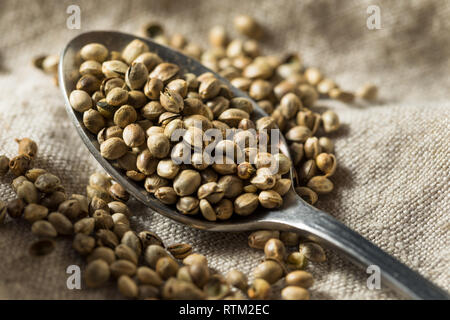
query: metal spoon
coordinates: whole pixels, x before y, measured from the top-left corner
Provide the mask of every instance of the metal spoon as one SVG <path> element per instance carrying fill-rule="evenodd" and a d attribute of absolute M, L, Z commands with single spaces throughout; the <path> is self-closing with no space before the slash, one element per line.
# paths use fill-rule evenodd
<path fill-rule="evenodd" d="M 132 40 L 138 38 L 146 43 L 152 52 L 156 52 L 164 61 L 173 62 L 180 66 L 184 72 L 191 72 L 197 75 L 211 71 L 195 60 L 164 46 L 155 43 L 150 40 L 123 33 L 107 31 L 95 31 L 81 34 L 70 41 L 63 50 L 59 66 L 59 84 L 63 94 L 67 112 L 87 148 L 108 173 L 132 195 L 142 203 L 161 214 L 177 222 L 199 229 L 213 231 L 231 232 L 262 229 L 272 229 L 298 232 L 307 238 L 333 248 L 340 252 L 357 265 L 364 268 L 373 265 L 380 267 L 382 283 L 387 285 L 405 297 L 415 299 L 448 299 L 449 295 L 443 290 L 436 286 L 389 255 L 376 246 L 329 215 L 311 206 L 304 201 L 292 189 L 284 198 L 284 204 L 281 209 L 268 211 L 260 210 L 247 217 L 237 217 L 229 221 L 217 222 L 212 222 L 181 214 L 172 208 L 163 204 L 145 191 L 143 187 L 128 178 L 114 167 L 111 162 L 103 158 L 100 154 L 96 137 L 82 126 L 82 114 L 74 111 L 69 102 L 69 94 L 75 88 L 75 84 L 79 76 L 76 55 L 85 44 L 95 42 L 104 44 L 110 50 L 120 51 Z M 268 115 L 254 103 L 255 118 Z M 280 149 L 283 153 L 290 155 L 286 143 L 282 137 Z M 232 87 L 233 95 L 247 97 L 243 92 Z M 216 77 L 227 83 L 229 82 L 216 74 Z"/>

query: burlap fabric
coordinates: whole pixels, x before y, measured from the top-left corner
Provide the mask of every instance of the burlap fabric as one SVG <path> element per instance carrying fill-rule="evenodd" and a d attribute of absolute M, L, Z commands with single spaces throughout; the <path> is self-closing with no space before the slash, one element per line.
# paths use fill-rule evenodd
<path fill-rule="evenodd" d="M 59 90 L 52 85 L 50 78 L 31 67 L 31 58 L 37 54 L 59 52 L 66 42 L 78 33 L 92 29 L 113 29 L 135 33 L 142 22 L 153 19 L 163 22 L 168 32 L 181 31 L 204 46 L 208 30 L 215 24 L 231 25 L 232 18 L 238 13 L 245 12 L 254 16 L 265 25 L 269 36 L 264 49 L 271 52 L 301 51 L 307 64 L 319 66 L 345 88 L 353 90 L 366 81 L 374 82 L 381 87 L 381 102 L 374 104 L 357 103 L 352 105 L 320 100 L 319 106 L 330 107 L 339 114 L 343 124 L 342 129 L 334 136 L 339 167 L 335 177 L 336 191 L 320 200 L 319 206 L 443 288 L 450 289 L 449 264 L 449 191 L 450 147 L 449 111 L 450 65 L 450 4 L 446 1 L 260 1 L 77 1 L 81 8 L 81 30 L 67 30 L 66 25 L 66 7 L 74 1 L 13 1 L 1 0 L 0 5 L 0 129 L 0 154 L 14 155 L 17 147 L 13 139 L 17 137 L 29 137 L 37 141 L 40 147 L 37 165 L 60 175 L 69 192 L 83 192 L 90 173 L 99 169 L 68 120 Z M 0 229 L 0 298 L 87 299 L 120 298 L 113 287 L 95 290 L 70 290 L 66 288 L 66 267 L 73 264 L 82 265 L 82 260 L 73 251 L 69 240 L 58 241 L 57 248 L 51 255 L 41 258 L 32 258 L 26 250 L 33 239 L 27 224 L 9 219 Z M 136 217 L 131 221 L 137 229 L 149 228 L 160 234 L 167 243 L 183 241 L 191 243 L 197 251 L 206 254 L 212 266 L 223 272 L 235 267 L 249 273 L 262 257 L 262 253 L 247 247 L 247 233 L 223 234 L 202 232 L 178 225 L 136 204 Z M 375 299 L 398 298 L 387 289 L 369 291 L 366 287 L 367 274 L 328 250 L 328 262 L 320 264 L 311 264 L 308 268 L 317 280 L 311 291 L 313 299 Z M 370 30 L 366 27 L 367 7 L 376 3 L 381 9 L 381 30 Z M 0 197 L 6 201 L 14 197 L 7 178 L 0 182 Z"/>

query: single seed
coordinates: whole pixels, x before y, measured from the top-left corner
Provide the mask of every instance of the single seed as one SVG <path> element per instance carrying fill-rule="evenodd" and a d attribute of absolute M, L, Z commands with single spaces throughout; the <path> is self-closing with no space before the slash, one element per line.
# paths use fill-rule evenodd
<path fill-rule="evenodd" d="M 177 210 L 181 213 L 187 215 L 194 215 L 198 213 L 199 209 L 199 201 L 198 199 L 191 196 L 183 196 L 185 197 L 180 197 L 176 205 Z"/>
<path fill-rule="evenodd" d="M 136 39 L 132 41 L 123 49 L 122 53 L 122 57 L 125 62 L 129 64 L 131 64 L 137 57 L 143 53 L 148 52 L 149 50 L 148 46 L 142 41 L 138 39 Z"/>
<path fill-rule="evenodd" d="M 177 273 L 179 266 L 177 262 L 167 255 L 166 257 L 162 257 L 157 261 L 155 269 L 162 279 L 166 280 L 171 277 L 174 277 Z"/>
<path fill-rule="evenodd" d="M 272 259 L 276 260 L 280 262 L 283 262 L 286 254 L 286 250 L 283 242 L 276 238 L 272 238 L 267 241 L 264 247 L 264 251 L 266 259 Z"/>
<path fill-rule="evenodd" d="M 127 202 L 129 199 L 129 194 L 122 185 L 118 184 L 119 183 L 115 183 L 109 188 L 109 192 L 111 196 L 114 200 L 119 201 Z"/>
<path fill-rule="evenodd" d="M 197 191 L 198 187 L 200 186 L 201 180 L 201 176 L 197 171 L 193 170 L 182 170 L 174 180 L 173 187 L 178 196 L 185 196 L 190 195 Z"/>
<path fill-rule="evenodd" d="M 205 294 L 197 287 L 192 283 L 172 278 L 171 277 L 168 281 L 166 281 L 162 289 L 162 295 L 163 299 L 180 300 L 199 300 L 205 298 Z"/>
<path fill-rule="evenodd" d="M 249 215 L 255 211 L 259 204 L 258 197 L 256 194 L 250 193 L 243 193 L 243 194 L 236 198 L 234 202 L 234 211 L 239 215 L 245 216 Z"/>
<path fill-rule="evenodd" d="M 175 191 L 172 187 L 166 187 L 161 187 L 156 190 L 154 194 L 155 197 L 160 201 L 165 204 L 171 205 L 176 203 L 177 201 L 177 195 Z"/>
<path fill-rule="evenodd" d="M 90 185 L 86 187 L 86 192 L 89 199 L 92 199 L 91 202 L 91 207 L 92 205 L 93 199 L 98 198 L 98 199 L 103 200 L 102 204 L 107 202 L 112 201 L 111 198 L 111 196 L 108 191 L 104 188 L 96 186 L 90 186 Z"/>
<path fill-rule="evenodd" d="M 110 276 L 110 269 L 108 263 L 102 260 L 98 259 L 89 263 L 84 273 L 85 282 L 88 287 L 93 288 L 99 287 L 105 284 L 109 280 Z"/>
<path fill-rule="evenodd" d="M 25 138 L 21 139 L 15 139 L 15 140 L 18 144 L 18 153 L 19 155 L 23 154 L 28 155 L 31 159 L 35 159 L 36 155 L 37 157 L 38 150 L 37 143 L 32 140 L 28 138 Z"/>
<path fill-rule="evenodd" d="M 292 232 L 282 231 L 280 234 L 280 239 L 286 247 L 287 246 L 297 246 L 299 243 L 300 236 L 298 233 L 294 232 Z"/>
<path fill-rule="evenodd" d="M 319 137 L 319 143 L 321 147 L 322 151 L 322 152 L 329 153 L 333 153 L 334 149 L 334 145 L 330 138 L 325 137 L 321 137 L 320 139 Z"/>
<path fill-rule="evenodd" d="M 117 137 L 113 137 L 108 139 L 100 145 L 100 149 L 101 155 L 105 158 L 109 160 L 115 160 L 123 156 L 127 151 L 127 146 L 124 141 L 120 138 Z"/>
<path fill-rule="evenodd" d="M 69 97 L 69 101 L 73 109 L 79 112 L 84 112 L 92 108 L 93 105 L 92 100 L 88 93 L 84 91 L 80 90 L 75 90 L 73 91 L 72 91 Z"/>
<path fill-rule="evenodd" d="M 284 196 L 291 188 L 291 185 L 292 183 L 290 179 L 278 179 L 276 183 L 274 187 L 273 186 L 273 191 L 277 192 L 280 196 Z"/>
<path fill-rule="evenodd" d="M 136 255 L 140 257 L 142 250 L 142 244 L 139 237 L 137 236 L 135 232 L 131 231 L 127 231 L 123 236 L 121 239 L 121 243 L 126 245 L 135 251 Z"/>
<path fill-rule="evenodd" d="M 95 239 L 92 237 L 81 233 L 77 233 L 79 234 L 76 234 L 74 239 L 73 242 L 73 247 L 78 253 L 82 255 L 86 255 L 90 254 L 93 250 L 95 246 Z"/>
<path fill-rule="evenodd" d="M 361 98 L 369 101 L 373 101 L 377 99 L 378 91 L 378 87 L 373 84 L 364 84 L 357 92 L 357 96 Z"/>
<path fill-rule="evenodd" d="M 121 244 L 117 246 L 116 246 L 114 250 L 115 254 L 119 260 L 120 259 L 127 260 L 131 262 L 136 265 L 138 264 L 138 257 L 134 251 L 134 250 L 127 246 L 128 245 Z"/>
<path fill-rule="evenodd" d="M 72 223 L 67 217 L 62 214 L 58 212 L 53 212 L 48 216 L 48 220 L 53 226 L 57 232 L 58 234 L 65 235 L 69 235 L 73 234 L 74 230 L 74 227 Z"/>
<path fill-rule="evenodd" d="M 100 78 L 102 77 L 102 64 L 94 60 L 87 60 L 80 65 L 79 72 L 81 75 L 85 75 L 89 74 Z"/>
<path fill-rule="evenodd" d="M 10 159 L 7 157 L 3 155 L 0 155 L 0 177 L 3 177 L 9 170 L 9 165 Z"/>
<path fill-rule="evenodd" d="M 335 99 L 341 101 L 345 103 L 352 103 L 355 97 L 353 93 L 346 91 L 344 91 L 338 88 L 334 88 L 330 90 L 329 93 L 330 98 Z"/>
<path fill-rule="evenodd" d="M 243 291 L 245 291 L 248 287 L 248 281 L 246 275 L 240 271 L 235 269 L 232 269 L 227 273 L 226 278 L 227 283 Z"/>
<path fill-rule="evenodd" d="M 309 188 L 319 194 L 324 194 L 329 193 L 333 190 L 334 186 L 332 182 L 324 176 L 315 176 L 308 181 L 307 186 Z"/>
<path fill-rule="evenodd" d="M 108 50 L 104 45 L 97 43 L 91 43 L 82 47 L 80 54 L 84 61 L 85 60 L 94 60 L 99 62 L 103 62 L 108 56 Z"/>
<path fill-rule="evenodd" d="M 194 263 L 189 266 L 189 274 L 191 278 L 193 283 L 197 285 L 201 289 L 207 282 L 210 276 L 210 272 L 209 269 L 206 264 L 202 263 Z"/>
<path fill-rule="evenodd" d="M 60 179 L 56 176 L 50 173 L 44 173 L 37 178 L 34 184 L 39 191 L 46 193 L 51 193 L 57 191 L 60 187 L 61 183 Z"/>
<path fill-rule="evenodd" d="M 256 280 L 257 279 L 263 279 L 269 283 L 270 284 L 272 284 L 278 281 L 283 275 L 283 269 L 280 264 L 279 262 L 271 260 L 266 260 L 260 264 L 254 269 L 253 274 Z"/>
<path fill-rule="evenodd" d="M 283 203 L 283 199 L 282 198 L 276 191 L 272 190 L 264 190 L 266 191 L 261 191 L 258 197 L 259 203 L 260 203 L 262 207 L 271 209 L 281 207 Z"/>
<path fill-rule="evenodd" d="M 241 15 L 236 16 L 233 21 L 235 27 L 237 31 L 249 37 L 254 38 L 260 38 L 262 36 L 263 32 L 261 27 L 256 20 L 248 15 L 241 14 Z"/>
<path fill-rule="evenodd" d="M 105 261 L 108 265 L 112 264 L 116 259 L 114 250 L 110 248 L 106 247 L 98 247 L 94 249 L 92 253 L 87 256 L 87 262 L 90 263 L 98 259 Z"/>
<path fill-rule="evenodd" d="M 112 215 L 112 218 L 114 222 L 114 224 L 122 223 L 127 225 L 131 225 L 130 224 L 128 217 L 125 214 L 121 213 L 116 213 Z"/>
<path fill-rule="evenodd" d="M 334 155 L 332 154 L 324 153 L 320 153 L 322 154 L 317 155 L 315 159 L 318 169 L 322 171 L 327 177 L 332 176 L 335 172 L 337 165 L 336 159 Z"/>
<path fill-rule="evenodd" d="M 67 199 L 67 196 L 65 192 L 61 191 L 56 191 L 50 194 L 45 194 L 43 198 L 41 199 L 40 204 L 46 207 L 50 210 L 53 211 L 57 210 L 58 206 Z"/>
<path fill-rule="evenodd" d="M 179 243 L 181 244 L 174 244 L 167 247 L 167 250 L 177 259 L 183 259 L 185 258 L 192 253 L 192 246 L 188 244 L 184 243 Z"/>
<path fill-rule="evenodd" d="M 148 246 L 153 245 L 157 245 L 162 247 L 163 249 L 164 247 L 164 245 L 162 240 L 156 233 L 149 231 L 141 231 L 138 235 L 139 238 L 142 244 L 143 249 L 145 250 Z"/>
<path fill-rule="evenodd" d="M 307 139 L 312 135 L 311 131 L 308 127 L 302 126 L 295 126 L 288 131 L 285 136 L 289 141 L 296 142 L 305 143 Z"/>
<path fill-rule="evenodd" d="M 119 292 L 123 295 L 128 298 L 137 298 L 139 292 L 137 284 L 128 276 L 126 275 L 121 275 L 119 278 L 117 283 Z"/>
<path fill-rule="evenodd" d="M 57 232 L 51 223 L 47 221 L 41 220 L 34 222 L 31 229 L 32 233 L 40 237 L 52 238 L 57 236 Z"/>
<path fill-rule="evenodd" d="M 314 281 L 313 276 L 308 272 L 298 270 L 300 271 L 294 271 L 289 273 L 286 277 L 285 281 L 288 286 L 296 286 L 301 287 L 307 289 L 309 288 L 313 285 Z"/>
<path fill-rule="evenodd" d="M 330 133 L 338 130 L 340 126 L 340 122 L 338 117 L 336 113 L 330 110 L 325 112 L 321 115 L 322 122 L 325 132 Z"/>
<path fill-rule="evenodd" d="M 318 194 L 309 188 L 305 187 L 296 187 L 295 190 L 298 195 L 307 202 L 312 205 L 313 205 L 317 202 L 318 198 Z"/>
<path fill-rule="evenodd" d="M 203 264 L 207 266 L 208 265 L 206 257 L 204 255 L 196 253 L 192 253 L 185 258 L 183 260 L 183 264 L 188 266 L 196 264 Z"/>
<path fill-rule="evenodd" d="M 310 260 L 314 262 L 322 262 L 326 261 L 326 256 L 324 251 L 320 245 L 310 242 L 304 242 L 306 243 L 301 243 L 299 247 L 299 252 L 303 255 L 309 260 Z"/>
<path fill-rule="evenodd" d="M 39 200 L 39 196 L 40 196 L 39 192 L 33 183 L 29 181 L 24 181 L 17 189 L 16 193 L 18 198 L 22 199 L 23 200 L 27 203 L 37 203 Z"/>
<path fill-rule="evenodd" d="M 103 246 L 111 248 L 115 248 L 119 244 L 119 240 L 115 233 L 110 230 L 102 229 L 101 229 L 96 232 L 95 237 L 96 235 L 96 241 L 98 246 Z"/>
<path fill-rule="evenodd" d="M 273 238 L 278 239 L 280 235 L 280 231 L 261 230 L 260 231 L 256 231 L 250 234 L 248 238 L 248 244 L 251 248 L 260 249 L 264 249 L 265 245 L 267 241 Z"/>
<path fill-rule="evenodd" d="M 309 293 L 306 289 L 296 286 L 287 286 L 281 291 L 281 295 L 283 300 L 309 300 L 310 296 L 309 297 Z"/>
<path fill-rule="evenodd" d="M 143 266 L 142 266 L 137 269 L 136 276 L 140 283 L 154 286 L 159 287 L 162 283 L 163 285 L 163 281 L 157 272 L 147 267 Z"/>
<path fill-rule="evenodd" d="M 248 295 L 250 299 L 262 300 L 267 299 L 270 297 L 271 291 L 271 287 L 269 283 L 265 280 L 263 279 L 257 278 L 252 283 L 247 291 Z"/>
<path fill-rule="evenodd" d="M 216 215 L 217 219 L 221 220 L 225 220 L 230 219 L 234 211 L 233 203 L 231 200 L 227 199 L 222 199 L 220 202 L 213 207 Z"/>
<path fill-rule="evenodd" d="M 323 77 L 319 69 L 311 67 L 306 69 L 304 74 L 305 76 L 305 78 L 309 83 L 310 84 L 314 86 L 318 85 L 320 81 L 321 81 Z"/>
<path fill-rule="evenodd" d="M 140 89 L 144 86 L 147 81 L 147 80 L 149 73 L 146 66 L 143 63 L 139 62 L 133 62 L 131 66 L 128 69 L 125 75 L 125 81 L 127 85 L 131 90 L 135 90 Z"/>
<path fill-rule="evenodd" d="M 200 210 L 204 218 L 209 221 L 215 221 L 217 220 L 217 216 L 214 209 L 208 200 L 202 199 L 201 201 L 200 199 L 199 206 Z"/>
<path fill-rule="evenodd" d="M 127 260 L 120 259 L 115 261 L 110 265 L 110 267 L 111 275 L 116 278 L 118 278 L 123 275 L 132 276 L 135 274 L 137 269 L 135 264 Z"/>
<path fill-rule="evenodd" d="M 48 214 L 48 208 L 45 207 L 41 205 L 35 204 L 31 203 L 33 204 L 28 204 L 24 209 L 24 219 L 28 221 L 29 223 L 33 223 L 39 220 L 42 220 L 46 218 Z"/>
<path fill-rule="evenodd" d="M 32 161 L 31 157 L 25 154 L 21 154 L 11 159 L 9 163 L 9 168 L 12 173 L 16 176 L 20 176 L 25 174 L 26 171 L 30 168 L 31 162 Z"/>
<path fill-rule="evenodd" d="M 292 270 L 298 270 L 303 269 L 306 267 L 308 260 L 302 253 L 298 252 L 294 252 L 290 254 L 289 254 L 286 260 L 287 266 Z"/>
<path fill-rule="evenodd" d="M 114 124 L 122 128 L 124 128 L 137 120 L 137 113 L 135 108 L 129 105 L 122 105 L 114 114 Z"/>
<path fill-rule="evenodd" d="M 21 216 L 22 216 L 24 208 L 25 208 L 25 202 L 20 199 L 12 199 L 14 200 L 10 200 L 7 204 L 7 211 L 8 215 L 12 218 L 18 218 Z"/>
<path fill-rule="evenodd" d="M 59 205 L 57 211 L 61 213 L 71 220 L 74 220 L 78 218 L 81 212 L 81 207 L 80 203 L 76 200 L 66 200 Z"/>
<path fill-rule="evenodd" d="M 158 245 L 149 245 L 146 249 L 144 258 L 146 262 L 151 268 L 155 269 L 158 260 L 163 257 L 167 257 L 168 253 L 165 249 Z"/>
<path fill-rule="evenodd" d="M 161 95 L 160 93 L 160 103 L 166 111 L 174 113 L 179 113 L 183 110 L 184 106 L 184 104 L 183 97 L 179 94 L 177 92 L 166 89 Z"/>
<path fill-rule="evenodd" d="M 169 153 L 170 151 L 170 142 L 168 138 L 162 133 L 158 134 L 155 134 L 148 137 L 147 144 L 148 147 L 151 155 L 159 159 L 165 158 Z"/>
<path fill-rule="evenodd" d="M 166 63 L 164 62 L 157 65 L 150 74 L 148 78 L 156 78 L 160 80 L 164 83 L 168 83 L 179 71 L 180 70 L 178 66 L 174 64 L 170 63 Z"/>
<path fill-rule="evenodd" d="M 86 235 L 90 235 L 94 230 L 95 226 L 95 219 L 91 217 L 87 217 L 89 218 L 84 218 L 78 221 L 74 224 L 74 232 L 77 233 L 81 233 Z"/>
<path fill-rule="evenodd" d="M 321 152 L 321 148 L 318 137 L 310 137 L 305 141 L 304 146 L 304 155 L 309 159 L 316 159 L 316 158 Z"/>

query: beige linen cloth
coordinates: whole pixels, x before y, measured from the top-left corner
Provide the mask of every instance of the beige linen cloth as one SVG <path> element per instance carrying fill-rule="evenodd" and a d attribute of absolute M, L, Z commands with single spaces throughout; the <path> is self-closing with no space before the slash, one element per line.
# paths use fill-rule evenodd
<path fill-rule="evenodd" d="M 247 13 L 257 18 L 265 27 L 269 38 L 264 44 L 264 51 L 274 53 L 301 52 L 307 65 L 318 66 L 345 89 L 356 90 L 363 82 L 373 82 L 380 86 L 380 101 L 371 105 L 360 102 L 351 105 L 325 100 L 317 104 L 337 111 L 343 124 L 339 132 L 334 135 L 339 168 L 333 180 L 336 187 L 332 194 L 320 198 L 318 206 L 366 237 L 409 266 L 445 289 L 450 290 L 449 236 L 450 184 L 450 100 L 448 95 L 450 87 L 450 3 L 446 1 L 245 1 L 238 0 L 218 1 L 49 1 L 1 0 L 0 5 L 0 154 L 15 156 L 17 148 L 14 138 L 29 137 L 37 141 L 40 147 L 37 166 L 48 169 L 61 177 L 69 192 L 83 192 L 90 173 L 100 169 L 79 138 L 64 109 L 62 96 L 49 77 L 31 67 L 31 58 L 39 53 L 59 53 L 67 41 L 79 33 L 94 29 L 112 29 L 136 33 L 141 24 L 150 20 L 159 20 L 170 34 L 178 30 L 206 48 L 207 31 L 215 24 L 226 25 L 232 34 L 232 18 L 239 13 Z M 69 240 L 58 240 L 56 250 L 50 255 L 38 258 L 29 256 L 28 248 L 34 238 L 30 233 L 30 227 L 23 222 L 7 219 L 6 224 L 0 227 L 0 298 L 7 299 L 110 299 L 120 298 L 112 283 L 109 288 L 72 290 L 66 288 L 66 268 L 73 264 L 84 266 L 81 258 L 73 251 Z M 248 233 L 227 234 L 202 232 L 179 225 L 135 203 L 135 217 L 131 221 L 138 230 L 146 228 L 156 231 L 167 243 L 188 242 L 208 257 L 211 266 L 223 272 L 234 267 L 250 273 L 264 255 L 246 246 Z M 366 286 L 367 275 L 329 250 L 327 263 L 308 265 L 316 280 L 311 290 L 312 299 L 394 299 L 399 297 L 382 285 L 382 290 L 369 290 Z M 81 9 L 81 30 L 69 30 L 66 26 L 66 9 L 69 4 L 79 4 Z M 381 30 L 370 30 L 366 27 L 367 7 L 372 4 L 378 5 L 381 13 Z M 1 179 L 0 184 L 0 199 L 7 200 L 14 198 L 9 179 Z"/>

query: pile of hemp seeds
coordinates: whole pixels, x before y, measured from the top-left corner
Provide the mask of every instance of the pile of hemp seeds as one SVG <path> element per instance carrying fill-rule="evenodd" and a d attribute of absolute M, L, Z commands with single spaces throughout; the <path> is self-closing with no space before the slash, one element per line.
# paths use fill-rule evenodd
<path fill-rule="evenodd" d="M 251 233 L 248 239 L 249 247 L 264 250 L 266 259 L 253 271 L 253 280 L 249 286 L 246 275 L 237 270 L 231 270 L 224 276 L 211 271 L 203 254 L 193 253 L 189 244 L 175 244 L 165 247 L 160 238 L 150 231 L 132 231 L 129 223 L 130 211 L 126 205 L 128 195 L 124 189 L 104 174 L 96 173 L 91 176 L 86 196 L 78 195 L 67 196 L 61 188 L 48 194 L 38 189 L 33 179 L 47 171 L 36 168 L 18 172 L 3 155 L 0 159 L 0 167 L 2 175 L 9 170 L 14 174 L 20 173 L 12 185 L 19 198 L 0 205 L 0 223 L 7 214 L 12 217 L 36 215 L 42 217 L 30 223 L 43 221 L 31 230 L 42 238 L 30 246 L 30 253 L 39 255 L 51 252 L 54 245 L 52 238 L 65 232 L 74 235 L 74 249 L 87 258 L 88 265 L 84 272 L 86 285 L 90 287 L 101 286 L 111 278 L 117 279 L 118 290 L 126 297 L 148 299 L 247 299 L 267 299 L 273 296 L 272 284 L 283 282 L 281 297 L 285 299 L 309 299 L 308 288 L 313 285 L 313 276 L 304 270 L 309 261 L 318 263 L 326 260 L 325 252 L 318 244 L 302 240 L 296 233 L 263 230 Z M 332 192 L 333 185 L 330 179 L 336 168 L 333 142 L 324 135 L 337 131 L 340 125 L 338 116 L 332 110 L 319 114 L 314 111 L 314 104 L 321 96 L 350 103 L 357 97 L 370 101 L 377 99 L 377 87 L 371 84 L 364 85 L 355 93 L 342 90 L 334 81 L 325 77 L 318 68 L 304 68 L 299 54 L 288 54 L 283 56 L 261 55 L 259 41 L 263 36 L 263 29 L 256 20 L 244 14 L 235 18 L 234 27 L 242 36 L 231 41 L 224 26 L 212 27 L 209 37 L 210 47 L 206 51 L 180 34 L 166 36 L 159 23 L 149 23 L 142 27 L 142 34 L 159 43 L 170 46 L 200 61 L 206 66 L 230 80 L 233 85 L 246 92 L 269 114 L 288 140 L 297 178 L 296 192 L 310 203 L 315 204 L 320 194 Z M 25 199 L 24 189 L 31 188 L 32 183 L 44 199 L 51 198 L 38 204 L 44 207 L 48 202 L 50 214 L 25 214 L 25 208 L 31 204 L 31 210 L 36 204 Z M 52 55 L 39 57 L 34 60 L 35 66 L 50 74 L 56 75 L 58 56 Z M 56 234 L 51 228 L 58 220 L 65 221 L 66 230 L 60 226 Z M 72 206 L 81 208 L 78 218 L 70 211 Z M 15 187 L 28 181 L 19 193 Z M 52 213 L 61 213 L 55 217 L 49 218 Z M 66 222 L 72 223 L 72 230 Z M 139 266 L 141 262 L 147 266 Z M 28 163 L 22 160 L 18 163 Z"/>
<path fill-rule="evenodd" d="M 79 194 L 67 194 L 60 178 L 44 169 L 32 166 L 38 154 L 38 145 L 30 138 L 16 139 L 18 146 L 18 155 L 9 160 L 5 155 L 0 156 L 0 177 L 10 175 L 14 177 L 11 185 L 17 197 L 6 202 L 0 199 L 0 225 L 4 223 L 7 215 L 13 219 L 23 219 L 30 224 L 31 233 L 39 239 L 30 245 L 29 254 L 35 256 L 44 256 L 49 254 L 55 249 L 55 239 L 72 239 L 72 247 L 87 263 L 82 273 L 85 286 L 89 288 L 96 288 L 107 285 L 111 281 L 116 281 L 119 292 L 126 298 L 136 299 L 270 299 L 273 293 L 272 285 L 285 276 L 285 286 L 281 292 L 282 299 L 301 300 L 309 299 L 308 289 L 314 282 L 311 274 L 303 270 L 308 260 L 315 261 L 325 261 L 325 255 L 321 247 L 311 242 L 303 242 L 298 246 L 299 250 L 287 255 L 286 246 L 298 245 L 299 239 L 295 233 L 280 233 L 276 231 L 260 231 L 252 233 L 249 237 L 249 245 L 264 250 L 265 258 L 253 271 L 254 280 L 249 284 L 247 277 L 243 272 L 234 269 L 223 275 L 209 268 L 206 257 L 199 253 L 195 253 L 190 245 L 185 243 L 175 243 L 166 246 L 158 235 L 149 230 L 133 230 L 130 220 L 132 213 L 126 203 L 129 199 L 129 195 L 123 187 L 103 173 L 93 173 L 89 179 L 89 184 L 86 188 L 87 196 Z"/>

